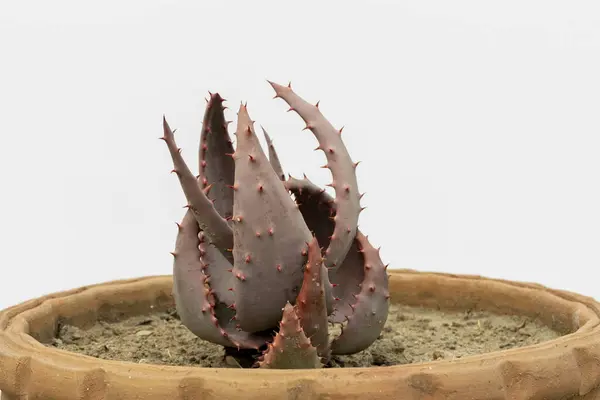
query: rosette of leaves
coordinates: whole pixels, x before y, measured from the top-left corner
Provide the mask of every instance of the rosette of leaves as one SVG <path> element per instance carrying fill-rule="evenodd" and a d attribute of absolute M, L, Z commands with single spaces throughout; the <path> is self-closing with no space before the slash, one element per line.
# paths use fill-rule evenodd
<path fill-rule="evenodd" d="M 367 348 L 377 339 L 387 319 L 389 302 L 388 277 L 379 253 L 358 228 L 359 215 L 362 210 L 355 169 L 359 163 L 352 160 L 342 140 L 341 129 L 335 129 L 322 114 L 318 104 L 310 104 L 297 95 L 291 87 L 269 82 L 275 91 L 275 98 L 283 99 L 304 121 L 319 143 L 317 150 L 324 151 L 332 178 L 333 196 L 307 179 L 286 178 L 271 139 L 263 129 L 268 149 L 268 158 L 260 143 L 246 105 L 240 105 L 237 115 L 236 142 L 235 149 L 228 131 L 229 121 L 225 121 L 223 99 L 218 93 L 209 93 L 200 137 L 198 175 L 194 175 L 184 160 L 168 122 L 163 119 L 164 137 L 173 162 L 174 169 L 187 200 L 186 213 L 178 227 L 173 269 L 174 283 L 173 291 L 178 313 L 183 324 L 200 338 L 231 348 L 264 350 L 256 365 L 265 368 L 317 368 L 327 363 L 332 355 L 352 354 Z M 329 326 L 332 322 L 342 324 L 341 334 L 330 339 Z"/>

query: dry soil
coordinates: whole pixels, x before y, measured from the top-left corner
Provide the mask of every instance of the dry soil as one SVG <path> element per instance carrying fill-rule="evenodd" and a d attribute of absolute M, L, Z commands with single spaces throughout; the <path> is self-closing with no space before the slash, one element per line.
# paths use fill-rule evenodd
<path fill-rule="evenodd" d="M 560 334 L 527 317 L 495 315 L 487 312 L 449 312 L 399 305 L 391 305 L 388 320 L 378 340 L 366 350 L 354 355 L 334 357 L 330 367 L 354 367 L 383 366 L 459 358 L 477 354 L 530 345 L 557 338 Z M 117 322 L 98 321 L 94 326 L 85 330 L 69 325 L 60 326 L 57 338 L 47 345 L 99 358 L 157 364 L 209 367 L 250 367 L 253 363 L 254 352 L 224 354 L 223 347 L 207 342 L 196 337 L 181 324 L 175 310 L 142 316 L 138 316 Z M 333 327 L 331 335 L 337 331 Z"/>

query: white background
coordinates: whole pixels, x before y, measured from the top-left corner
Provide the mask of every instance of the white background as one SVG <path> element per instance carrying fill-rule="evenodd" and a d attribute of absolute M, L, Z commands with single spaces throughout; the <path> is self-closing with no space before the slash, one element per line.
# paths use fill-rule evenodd
<path fill-rule="evenodd" d="M 165 144 L 159 140 L 163 112 L 178 131 L 177 140 L 191 166 L 196 168 L 197 146 L 207 90 L 218 91 L 229 100 L 228 119 L 233 119 L 240 100 L 247 101 L 251 115 L 271 133 L 287 172 L 297 176 L 304 172 L 321 186 L 331 180 L 322 153 L 312 151 L 317 141 L 274 95 L 265 78 L 284 83 L 291 80 L 296 91 L 310 101 L 321 100 L 321 108 L 337 128 L 345 124 L 344 137 L 353 158 L 362 161 L 357 173 L 366 209 L 359 224 L 392 267 L 476 274 L 535 282 L 600 297 L 596 276 L 600 263 L 600 12 L 594 1 L 345 1 L 297 2 L 101 1 L 0 1 L 0 238 L 0 308 L 50 292 L 108 280 L 171 272 L 176 220 L 182 218 L 184 201 Z"/>

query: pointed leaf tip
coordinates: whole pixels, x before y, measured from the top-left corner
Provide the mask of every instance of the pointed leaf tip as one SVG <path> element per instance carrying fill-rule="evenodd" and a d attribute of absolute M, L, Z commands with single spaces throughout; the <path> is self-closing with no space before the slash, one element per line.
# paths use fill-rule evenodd
<path fill-rule="evenodd" d="M 263 360 L 258 362 L 258 366 L 262 368 L 287 369 L 306 369 L 321 368 L 322 364 L 318 356 L 316 349 L 312 344 L 302 328 L 294 307 L 288 302 L 283 309 L 279 332 L 276 335 L 272 343 L 268 344 L 267 349 L 263 355 Z"/>

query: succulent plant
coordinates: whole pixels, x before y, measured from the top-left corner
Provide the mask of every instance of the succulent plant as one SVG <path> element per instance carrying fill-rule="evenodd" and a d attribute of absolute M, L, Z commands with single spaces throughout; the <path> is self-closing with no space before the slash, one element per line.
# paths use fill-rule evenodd
<path fill-rule="evenodd" d="M 352 354 L 366 349 L 377 339 L 387 319 L 389 302 L 388 276 L 378 251 L 358 229 L 359 214 L 362 210 L 355 171 L 358 163 L 353 162 L 341 138 L 341 130 L 336 130 L 321 113 L 318 106 L 310 104 L 297 95 L 291 87 L 269 82 L 275 91 L 275 98 L 282 98 L 306 123 L 305 129 L 312 131 L 326 157 L 333 179 L 330 185 L 335 191 L 335 198 L 307 179 L 286 178 L 270 136 L 262 129 L 268 148 L 268 158 L 261 146 L 245 104 L 240 105 L 237 116 L 236 145 L 235 151 L 224 115 L 224 99 L 217 93 L 209 93 L 200 140 L 198 177 L 193 174 L 183 158 L 167 121 L 163 119 L 164 139 L 174 163 L 174 168 L 188 203 L 186 213 L 178 228 L 173 268 L 174 282 L 173 292 L 178 313 L 183 324 L 200 338 L 231 348 L 264 350 L 255 365 L 265 368 L 316 368 L 327 364 L 332 355 Z M 341 334 L 330 341 L 329 323 L 342 324 Z"/>

